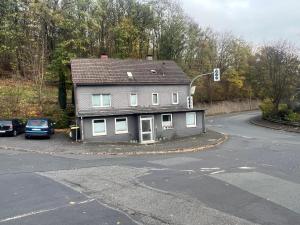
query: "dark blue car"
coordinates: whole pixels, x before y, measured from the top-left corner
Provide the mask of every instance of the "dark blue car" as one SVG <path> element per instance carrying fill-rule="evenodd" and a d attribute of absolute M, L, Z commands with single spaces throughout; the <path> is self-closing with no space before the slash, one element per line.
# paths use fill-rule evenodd
<path fill-rule="evenodd" d="M 25 130 L 25 138 L 27 139 L 33 137 L 41 137 L 50 138 L 53 133 L 54 135 L 54 123 L 49 119 L 45 118 L 42 118 L 38 119 L 29 119 L 27 122 Z"/>
<path fill-rule="evenodd" d="M 0 136 L 16 136 L 19 134 L 24 133 L 25 127 L 25 125 L 21 120 L 17 119 L 0 119 Z"/>

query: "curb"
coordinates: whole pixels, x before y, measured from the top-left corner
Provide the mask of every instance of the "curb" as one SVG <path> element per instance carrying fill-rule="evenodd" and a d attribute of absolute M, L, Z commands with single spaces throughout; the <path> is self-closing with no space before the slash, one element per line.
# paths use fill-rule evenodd
<path fill-rule="evenodd" d="M 257 118 L 252 118 L 254 119 L 250 119 L 249 122 L 254 125 L 266 128 L 275 130 L 279 130 L 288 132 L 297 133 L 298 133 L 299 135 L 300 131 L 290 130 L 286 128 L 282 128 L 276 127 L 269 125 L 271 126 L 264 124 L 262 124 L 254 120 Z M 281 124 L 277 124 L 282 126 L 284 125 Z M 267 121 L 271 123 L 273 122 Z M 276 122 L 275 124 L 277 125 Z"/>
<path fill-rule="evenodd" d="M 189 153 L 202 151 L 211 149 L 220 145 L 227 141 L 229 138 L 228 134 L 220 133 L 224 136 L 216 140 L 216 143 L 197 147 L 187 148 L 180 148 L 171 150 L 163 151 L 147 151 L 141 152 L 143 151 L 137 152 L 120 152 L 116 153 L 110 152 L 98 152 L 76 153 L 68 153 L 46 152 L 42 151 L 27 149 L 19 148 L 3 146 L 0 146 L 0 149 L 4 150 L 8 150 L 24 152 L 31 153 L 44 154 L 48 155 L 59 156 L 61 157 L 65 155 L 92 155 L 101 156 L 99 155 L 106 156 L 129 156 L 150 155 L 168 154 L 177 153 Z"/>
<path fill-rule="evenodd" d="M 135 156 L 142 155 L 156 155 L 163 154 L 182 153 L 189 153 L 202 151 L 210 149 L 218 146 L 222 144 L 227 141 L 229 137 L 227 134 L 222 134 L 225 136 L 223 137 L 218 139 L 217 142 L 217 143 L 198 147 L 188 148 L 181 148 L 172 150 L 162 151 L 157 151 L 133 152 L 115 153 L 107 153 L 103 152 L 99 153 L 83 153 L 86 155 L 120 155 L 124 156 L 125 155 L 132 156 L 137 155 Z"/>

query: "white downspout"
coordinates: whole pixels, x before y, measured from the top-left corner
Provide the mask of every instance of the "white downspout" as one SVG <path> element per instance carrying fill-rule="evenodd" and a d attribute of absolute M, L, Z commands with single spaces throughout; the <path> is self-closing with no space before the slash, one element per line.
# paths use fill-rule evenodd
<path fill-rule="evenodd" d="M 83 117 L 80 117 L 81 129 L 81 140 L 84 141 L 84 130 L 83 121 Z"/>

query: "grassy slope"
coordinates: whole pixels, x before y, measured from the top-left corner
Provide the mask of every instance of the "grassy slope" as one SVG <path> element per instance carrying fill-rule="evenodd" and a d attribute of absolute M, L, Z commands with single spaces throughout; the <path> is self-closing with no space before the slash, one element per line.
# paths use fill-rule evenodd
<path fill-rule="evenodd" d="M 14 117 L 25 118 L 38 116 L 42 116 L 42 110 L 38 103 L 38 98 L 37 85 L 32 81 L 25 80 L 5 79 L 0 79 L 0 103 L 2 107 L 0 111 L 0 117 Z M 43 94 L 42 96 L 44 108 L 47 107 L 57 107 L 57 87 L 45 86 L 43 89 Z"/>

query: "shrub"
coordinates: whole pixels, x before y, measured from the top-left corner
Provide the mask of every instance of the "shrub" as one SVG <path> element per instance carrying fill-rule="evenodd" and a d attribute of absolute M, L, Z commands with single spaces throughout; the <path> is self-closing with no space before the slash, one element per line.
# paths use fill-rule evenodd
<path fill-rule="evenodd" d="M 291 109 L 289 109 L 287 104 L 280 104 L 279 107 L 278 112 L 276 116 L 278 119 L 282 120 L 286 120 L 286 117 L 293 112 Z"/>
<path fill-rule="evenodd" d="M 63 110 L 58 107 L 59 106 L 53 105 L 49 105 L 48 107 L 43 109 L 43 115 L 48 118 L 52 119 L 56 124 L 55 123 L 55 128 L 59 129 L 68 128 L 69 124 L 69 117 L 67 113 Z"/>
<path fill-rule="evenodd" d="M 263 115 L 263 119 L 264 118 L 272 117 L 274 115 L 273 110 L 274 110 L 274 106 L 271 100 L 272 99 L 265 99 L 259 106 L 260 110 L 261 109 Z"/>
<path fill-rule="evenodd" d="M 299 114 L 295 112 L 292 112 L 292 111 L 287 115 L 285 116 L 285 120 L 292 122 L 300 122 L 300 114 Z"/>

